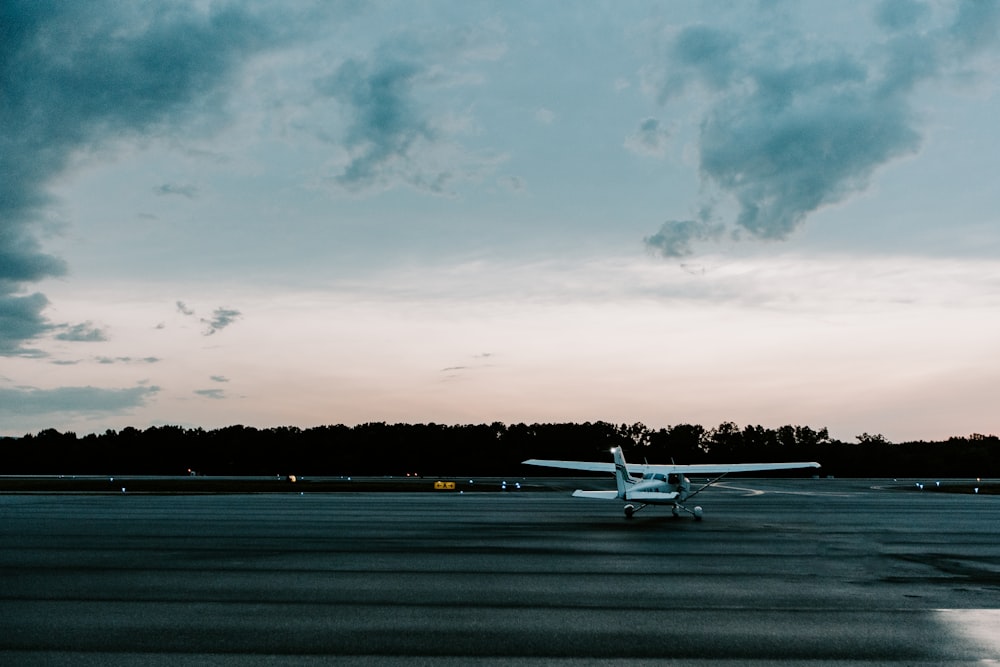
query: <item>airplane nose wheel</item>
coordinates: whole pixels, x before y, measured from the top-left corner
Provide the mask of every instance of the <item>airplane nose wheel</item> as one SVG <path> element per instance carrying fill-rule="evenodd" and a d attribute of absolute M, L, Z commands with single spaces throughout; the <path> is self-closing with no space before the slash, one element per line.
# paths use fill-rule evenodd
<path fill-rule="evenodd" d="M 695 521 L 701 521 L 703 517 L 703 510 L 701 506 L 695 506 L 693 509 L 682 505 L 675 505 L 672 509 L 672 515 L 676 518 L 680 516 L 680 512 L 683 511 L 691 514 Z"/>
<path fill-rule="evenodd" d="M 635 507 L 630 504 L 624 507 L 624 514 L 626 519 L 632 519 L 635 511 Z"/>

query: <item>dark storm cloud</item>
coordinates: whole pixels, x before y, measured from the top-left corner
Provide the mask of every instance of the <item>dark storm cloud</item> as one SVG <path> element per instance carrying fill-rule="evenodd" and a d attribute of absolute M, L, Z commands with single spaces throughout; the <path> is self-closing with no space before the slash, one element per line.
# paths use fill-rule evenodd
<path fill-rule="evenodd" d="M 667 81 L 661 93 L 661 99 L 680 93 L 693 80 L 699 80 L 716 89 L 724 89 L 734 80 L 740 68 L 739 38 L 736 34 L 702 25 L 697 25 L 685 29 L 678 34 L 672 45 L 669 58 L 680 66 Z"/>
<path fill-rule="evenodd" d="M 159 387 L 154 386 L 117 389 L 106 389 L 89 386 L 83 387 L 64 387 L 53 389 L 15 388 L 0 388 L 0 415 L 20 416 L 67 412 L 117 412 L 142 406 L 159 392 Z"/>
<path fill-rule="evenodd" d="M 700 152 L 701 172 L 737 199 L 741 210 L 735 224 L 759 238 L 785 239 L 811 213 L 824 204 L 836 203 L 849 193 L 866 188 L 873 170 L 891 159 L 916 151 L 921 142 L 908 109 L 893 99 L 874 98 L 848 84 L 847 89 L 810 93 L 808 88 L 798 88 L 793 95 L 804 98 L 783 103 L 758 92 L 738 105 L 718 107 L 703 121 Z"/>
<path fill-rule="evenodd" d="M 22 355 L 37 356 L 38 351 L 22 348 L 23 343 L 49 330 L 51 326 L 42 314 L 48 303 L 48 299 L 40 293 L 24 296 L 11 295 L 0 293 L 0 356 Z"/>
<path fill-rule="evenodd" d="M 318 83 L 319 90 L 343 103 L 349 111 L 350 120 L 344 142 L 352 154 L 351 161 L 336 179 L 338 183 L 351 190 L 365 189 L 385 178 L 387 169 L 398 169 L 397 161 L 409 162 L 413 160 L 412 151 L 420 140 L 433 140 L 434 133 L 424 115 L 418 109 L 412 93 L 415 83 L 423 73 L 423 66 L 394 58 L 370 61 L 349 60 L 342 64 L 334 74 Z"/>
<path fill-rule="evenodd" d="M 65 274 L 66 268 L 64 262 L 50 255 L 43 253 L 37 240 L 28 236 L 26 230 L 16 225 L 12 219 L 9 224 L 0 225 L 0 286 L 40 280 L 47 277 Z M 0 214 L 4 213 L 6 194 L 4 190 L 13 186 L 0 180 Z M 3 143 L 2 128 L 0 129 L 0 143 Z M 0 166 L 5 158 L 0 154 Z"/>
<path fill-rule="evenodd" d="M 65 169 L 72 152 L 141 133 L 165 133 L 206 110 L 206 105 L 192 104 L 217 94 L 235 68 L 251 54 L 292 37 L 291 9 L 274 16 L 249 4 L 231 5 L 215 4 L 206 12 L 181 3 L 51 2 L 31 0 L 7 0 L 0 4 L 0 309 L 0 355 L 19 354 L 21 344 L 46 332 L 50 326 L 41 314 L 45 296 L 20 294 L 24 284 L 65 273 L 64 262 L 41 251 L 36 229 L 51 198 L 46 189 L 52 178 Z"/>
<path fill-rule="evenodd" d="M 468 152 L 456 140 L 456 119 L 467 114 L 466 105 L 455 102 L 463 97 L 460 90 L 481 80 L 474 63 L 498 59 L 505 49 L 502 32 L 485 26 L 473 27 L 441 26 L 429 31 L 412 28 L 399 31 L 368 53 L 343 60 L 329 74 L 315 80 L 316 93 L 337 101 L 347 125 L 332 139 L 326 132 L 318 135 L 347 149 L 347 163 L 333 180 L 347 191 L 360 192 L 387 188 L 403 183 L 427 193 L 451 195 L 451 183 L 477 174 L 486 166 L 494 164 L 498 158 Z"/>
<path fill-rule="evenodd" d="M 714 96 L 700 124 L 699 167 L 704 178 L 735 199 L 739 208 L 732 234 L 764 239 L 785 239 L 813 212 L 867 188 L 876 169 L 895 159 L 918 152 L 923 137 L 910 98 L 917 84 L 970 66 L 969 57 L 997 43 L 997 3 L 975 1 L 956 4 L 951 25 L 934 30 L 923 30 L 920 22 L 927 13 L 922 3 L 893 0 L 878 7 L 876 22 L 892 33 L 861 55 L 803 44 L 791 64 L 783 64 L 770 47 L 741 35 L 698 25 L 684 29 L 674 37 L 668 51 L 671 60 L 659 83 L 661 99 L 666 101 L 697 84 Z M 669 257 L 691 251 L 684 239 L 700 240 L 701 227 L 694 221 L 668 224 L 645 242 Z"/>

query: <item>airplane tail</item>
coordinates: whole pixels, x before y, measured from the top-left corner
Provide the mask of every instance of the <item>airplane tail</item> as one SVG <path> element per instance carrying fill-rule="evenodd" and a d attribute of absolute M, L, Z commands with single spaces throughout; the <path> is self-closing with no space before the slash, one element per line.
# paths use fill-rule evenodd
<path fill-rule="evenodd" d="M 628 472 L 621 447 L 617 447 L 612 450 L 614 456 L 616 484 L 619 498 L 625 499 L 627 489 L 638 481 L 637 479 L 632 477 Z"/>

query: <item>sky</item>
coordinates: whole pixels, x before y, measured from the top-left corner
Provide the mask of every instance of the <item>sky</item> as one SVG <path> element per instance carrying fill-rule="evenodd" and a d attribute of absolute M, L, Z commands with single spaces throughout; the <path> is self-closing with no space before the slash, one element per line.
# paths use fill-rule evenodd
<path fill-rule="evenodd" d="M 0 5 L 0 436 L 55 429 L 83 434 L 168 424 L 198 427 L 395 423 L 642 422 L 652 429 L 682 423 L 823 427 L 846 442 L 865 432 L 897 441 L 1000 433 L 1000 212 L 1000 32 L 1000 6 L 992 0 L 547 2 L 48 2 L 9 0 Z"/>

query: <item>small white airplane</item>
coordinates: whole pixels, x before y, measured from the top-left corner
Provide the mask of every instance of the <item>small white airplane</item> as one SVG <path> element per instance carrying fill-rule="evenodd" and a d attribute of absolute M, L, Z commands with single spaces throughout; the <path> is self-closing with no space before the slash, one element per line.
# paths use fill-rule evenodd
<path fill-rule="evenodd" d="M 586 471 L 611 472 L 615 475 L 617 490 L 597 491 L 575 490 L 574 497 L 625 501 L 624 513 L 627 520 L 648 505 L 672 505 L 672 514 L 677 517 L 681 511 L 689 513 L 697 520 L 701 520 L 704 512 L 700 506 L 689 508 L 682 504 L 717 482 L 728 473 L 778 470 L 821 467 L 815 462 L 751 463 L 723 464 L 665 465 L 627 465 L 620 447 L 611 449 L 615 462 L 594 462 L 528 459 L 523 464 Z M 717 475 L 692 493 L 687 474 Z M 636 478 L 632 473 L 641 474 Z"/>

